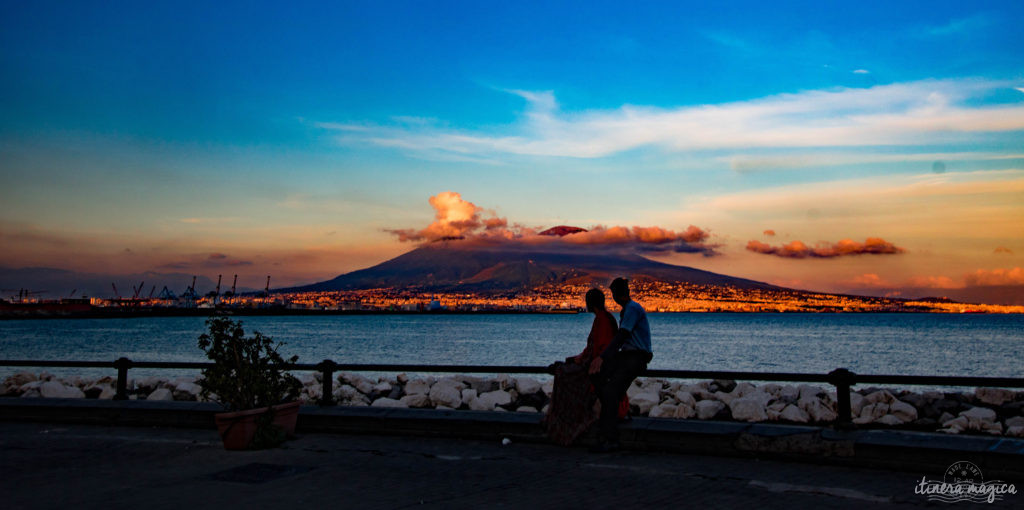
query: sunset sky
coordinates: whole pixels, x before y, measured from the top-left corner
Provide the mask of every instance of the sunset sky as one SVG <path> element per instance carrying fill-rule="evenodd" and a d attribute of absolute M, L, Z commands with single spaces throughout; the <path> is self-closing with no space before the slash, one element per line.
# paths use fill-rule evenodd
<path fill-rule="evenodd" d="M 659 260 L 798 288 L 871 294 L 903 289 L 1024 284 L 1024 2 L 922 2 L 791 3 L 783 8 L 764 2 L 634 4 L 594 2 L 344 2 L 334 5 L 239 2 L 3 2 L 0 18 L 0 267 L 49 267 L 112 275 L 144 272 L 239 275 L 239 284 L 261 288 L 268 273 L 281 286 L 323 280 L 391 258 L 444 231 L 525 239 L 552 225 L 591 228 L 591 240 L 620 232 L 642 244 L 667 239 L 693 249 L 649 252 Z"/>

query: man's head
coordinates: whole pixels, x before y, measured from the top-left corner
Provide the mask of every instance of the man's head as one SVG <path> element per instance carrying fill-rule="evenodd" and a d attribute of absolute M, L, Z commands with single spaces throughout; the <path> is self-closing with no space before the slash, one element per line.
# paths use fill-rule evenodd
<path fill-rule="evenodd" d="M 612 281 L 609 287 L 612 293 L 613 298 L 615 302 L 622 306 L 626 305 L 630 300 L 630 295 L 629 291 L 628 280 L 620 277 Z"/>

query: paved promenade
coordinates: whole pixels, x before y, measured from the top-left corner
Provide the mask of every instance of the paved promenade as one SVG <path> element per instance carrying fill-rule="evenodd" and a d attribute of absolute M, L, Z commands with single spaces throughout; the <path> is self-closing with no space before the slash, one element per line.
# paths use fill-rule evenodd
<path fill-rule="evenodd" d="M 162 509 L 319 507 L 337 509 L 466 508 L 786 508 L 913 508 L 934 506 L 912 490 L 922 476 L 941 479 L 943 473 L 905 472 L 708 456 L 630 452 L 596 455 L 582 448 L 565 449 L 549 445 L 454 439 L 334 434 L 306 434 L 279 449 L 247 452 L 225 452 L 213 430 L 23 423 L 0 423 L 0 488 L 6 509 L 39 508 L 99 509 L 126 508 Z M 1022 508 L 1024 495 L 1017 495 L 985 508 Z"/>

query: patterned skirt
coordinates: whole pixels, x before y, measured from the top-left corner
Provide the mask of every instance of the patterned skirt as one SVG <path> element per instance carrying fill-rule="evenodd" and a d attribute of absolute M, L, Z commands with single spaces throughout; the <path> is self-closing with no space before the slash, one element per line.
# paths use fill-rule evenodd
<path fill-rule="evenodd" d="M 570 363 L 559 363 L 554 367 L 555 375 L 552 394 L 548 412 L 544 419 L 544 424 L 548 435 L 554 443 L 564 446 L 568 446 L 588 429 L 599 418 L 593 409 L 597 398 L 591 390 L 591 383 L 586 366 Z"/>

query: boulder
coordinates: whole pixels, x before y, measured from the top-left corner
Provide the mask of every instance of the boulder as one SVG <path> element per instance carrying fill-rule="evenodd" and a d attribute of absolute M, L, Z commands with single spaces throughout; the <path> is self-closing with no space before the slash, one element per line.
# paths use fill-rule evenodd
<path fill-rule="evenodd" d="M 889 426 L 897 426 L 901 425 L 905 423 L 905 421 L 898 417 L 891 414 L 887 414 L 874 421 L 877 423 Z"/>
<path fill-rule="evenodd" d="M 520 377 L 515 379 L 515 390 L 521 395 L 537 393 L 541 391 L 541 383 L 535 379 L 527 377 Z"/>
<path fill-rule="evenodd" d="M 890 415 L 896 417 L 903 423 L 912 422 L 918 418 L 918 413 L 915 407 L 907 403 L 900 400 L 897 400 L 890 405 Z"/>
<path fill-rule="evenodd" d="M 473 400 L 477 398 L 478 394 L 477 390 L 472 388 L 466 388 L 462 390 L 462 404 L 468 405 Z"/>
<path fill-rule="evenodd" d="M 686 419 L 694 417 L 696 413 L 694 406 L 688 405 L 690 404 L 681 403 L 676 406 L 673 415 L 674 418 Z"/>
<path fill-rule="evenodd" d="M 197 384 L 190 382 L 181 382 L 176 385 L 172 392 L 174 400 L 189 401 L 193 401 L 197 400 L 198 396 L 201 392 L 201 388 Z"/>
<path fill-rule="evenodd" d="M 662 404 L 656 406 L 651 409 L 649 413 L 649 417 L 654 418 L 669 418 L 674 417 L 677 405 L 666 404 Z"/>
<path fill-rule="evenodd" d="M 409 407 L 407 404 L 399 400 L 390 399 L 390 398 L 383 397 L 375 400 L 371 403 L 371 407 L 396 408 L 405 408 Z"/>
<path fill-rule="evenodd" d="M 641 415 L 646 415 L 656 406 L 660 404 L 660 397 L 658 393 L 654 392 L 642 392 L 630 397 L 630 403 L 637 406 Z"/>
<path fill-rule="evenodd" d="M 798 385 L 799 395 L 798 400 L 809 399 L 815 398 L 819 395 L 826 392 L 822 388 L 815 386 L 804 384 Z"/>
<path fill-rule="evenodd" d="M 768 417 L 765 411 L 764 403 L 761 398 L 755 397 L 739 397 L 732 400 L 729 404 L 730 411 L 734 420 L 751 422 L 766 421 Z"/>
<path fill-rule="evenodd" d="M 453 408 L 458 408 L 462 403 L 462 394 L 463 384 L 450 379 L 441 379 L 432 386 L 429 393 L 429 397 L 434 406 L 441 405 L 447 406 Z"/>
<path fill-rule="evenodd" d="M 55 380 L 50 380 L 42 383 L 39 387 L 39 392 L 42 397 L 47 398 L 85 398 L 85 393 L 76 387 L 66 386 Z"/>
<path fill-rule="evenodd" d="M 635 381 L 633 385 L 632 383 L 627 389 L 626 393 L 628 398 L 631 400 L 637 395 L 645 392 Z"/>
<path fill-rule="evenodd" d="M 779 418 L 786 421 L 797 423 L 806 423 L 810 421 L 810 415 L 798 406 L 792 404 L 788 404 L 780 413 Z"/>
<path fill-rule="evenodd" d="M 536 413 L 539 411 L 535 408 L 530 406 L 521 406 L 515 409 L 516 412 Z"/>
<path fill-rule="evenodd" d="M 1016 425 L 1018 426 L 1008 427 L 1004 435 L 1014 437 L 1024 438 L 1024 426 L 1020 425 Z"/>
<path fill-rule="evenodd" d="M 727 393 L 720 391 L 718 391 L 713 394 L 713 398 L 726 404 L 727 406 L 733 399 L 737 398 L 733 394 Z"/>
<path fill-rule="evenodd" d="M 1010 390 L 998 388 L 990 388 L 980 387 L 975 389 L 975 396 L 980 402 L 991 405 L 998 406 L 1015 400 L 1015 392 Z"/>
<path fill-rule="evenodd" d="M 170 401 L 174 400 L 173 394 L 171 390 L 166 388 L 158 388 L 147 395 L 146 400 L 151 401 Z"/>
<path fill-rule="evenodd" d="M 388 382 L 379 382 L 373 386 L 372 390 L 374 393 L 386 395 L 391 393 L 392 389 L 392 384 Z"/>
<path fill-rule="evenodd" d="M 428 395 L 421 394 L 416 394 L 412 395 L 406 395 L 397 400 L 406 406 L 412 408 L 427 408 L 431 406 L 431 401 Z"/>
<path fill-rule="evenodd" d="M 355 387 L 347 384 L 343 384 L 336 387 L 334 396 L 344 401 L 361 400 L 361 395 Z"/>
<path fill-rule="evenodd" d="M 922 395 L 915 393 L 911 392 L 906 394 L 899 397 L 898 399 L 911 405 L 917 409 L 923 409 L 930 401 Z"/>
<path fill-rule="evenodd" d="M 478 394 L 493 391 L 500 389 L 498 381 L 492 379 L 473 376 L 464 376 L 463 379 L 465 383 L 469 385 L 469 387 L 477 391 Z"/>
<path fill-rule="evenodd" d="M 865 398 L 858 393 L 851 391 L 850 394 L 850 398 L 851 416 L 859 416 L 864 405 L 867 403 Z"/>
<path fill-rule="evenodd" d="M 373 388 L 375 384 L 365 377 L 359 374 L 343 372 L 338 377 L 338 381 L 351 386 L 364 395 L 369 395 L 373 392 Z"/>
<path fill-rule="evenodd" d="M 542 390 L 545 395 L 549 397 L 553 394 L 553 380 L 546 380 L 542 385 Z"/>
<path fill-rule="evenodd" d="M 879 390 L 869 394 L 864 397 L 867 403 L 871 404 L 878 403 L 882 403 L 889 404 L 893 403 L 896 399 L 889 391 L 885 390 Z"/>
<path fill-rule="evenodd" d="M 420 394 L 425 395 L 429 394 L 430 386 L 424 379 L 415 379 L 407 382 L 404 387 L 404 391 L 407 395 Z"/>
<path fill-rule="evenodd" d="M 406 384 L 409 380 L 409 378 L 407 374 L 403 372 L 396 375 L 396 380 L 398 384 L 402 384 L 402 385 Z"/>
<path fill-rule="evenodd" d="M 727 407 L 724 403 L 714 400 L 702 400 L 696 403 L 695 410 L 697 418 L 703 420 L 713 419 L 718 413 Z"/>
<path fill-rule="evenodd" d="M 109 400 L 113 399 L 116 394 L 116 389 L 108 384 L 103 384 L 99 386 L 103 389 L 97 398 L 103 400 Z"/>
<path fill-rule="evenodd" d="M 510 393 L 504 390 L 498 390 L 481 394 L 473 401 L 482 404 L 488 410 L 492 410 L 497 407 L 511 404 L 513 399 Z"/>
<path fill-rule="evenodd" d="M 996 417 L 996 412 L 991 409 L 983 407 L 973 407 L 958 414 L 959 416 L 967 418 L 972 423 L 976 423 L 987 422 L 991 423 L 995 421 Z"/>
<path fill-rule="evenodd" d="M 498 383 L 500 390 L 508 390 L 514 388 L 514 380 L 510 375 L 506 374 L 500 374 L 495 377 L 495 381 Z M 485 393 L 484 391 L 480 393 Z"/>
<path fill-rule="evenodd" d="M 756 386 L 750 383 L 746 382 L 741 382 L 731 391 L 727 393 L 729 393 L 736 397 L 742 397 L 756 390 Z"/>
<path fill-rule="evenodd" d="M 799 400 L 800 392 L 798 388 L 794 386 L 790 385 L 784 385 L 780 390 L 778 396 L 779 399 L 787 403 L 795 403 Z"/>
<path fill-rule="evenodd" d="M 816 422 L 827 422 L 834 421 L 837 417 L 837 413 L 829 407 L 818 398 L 811 398 L 807 399 L 801 398 L 797 404 L 803 410 Z"/>
<path fill-rule="evenodd" d="M 1018 426 L 1024 426 L 1024 417 L 1016 416 L 1018 417 L 1012 417 L 1005 420 L 1004 423 L 1007 428 Z"/>
<path fill-rule="evenodd" d="M 762 391 L 776 397 L 780 395 L 783 386 L 779 384 L 775 383 L 768 383 L 761 386 Z"/>
<path fill-rule="evenodd" d="M 861 412 L 853 418 L 853 423 L 858 424 L 867 424 L 872 423 L 889 413 L 889 404 L 882 402 L 870 403 L 862 407 Z"/>
<path fill-rule="evenodd" d="M 680 404 L 687 405 L 693 408 L 696 404 L 696 400 L 690 392 L 682 389 L 675 392 L 673 396 L 676 402 Z"/>

